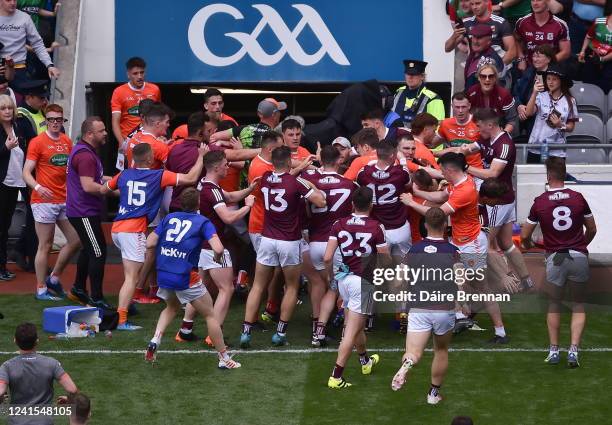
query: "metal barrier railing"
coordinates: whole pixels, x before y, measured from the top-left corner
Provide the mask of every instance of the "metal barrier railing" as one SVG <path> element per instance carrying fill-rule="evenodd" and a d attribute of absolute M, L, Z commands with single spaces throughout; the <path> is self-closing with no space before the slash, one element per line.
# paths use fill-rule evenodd
<path fill-rule="evenodd" d="M 584 149 L 602 149 L 605 153 L 604 162 L 597 162 L 600 164 L 608 164 L 612 163 L 611 152 L 612 154 L 612 144 L 596 143 L 568 143 L 564 144 L 547 144 L 549 150 L 561 150 Z M 528 149 L 540 150 L 539 149 L 543 144 L 516 144 L 515 146 L 518 152 L 520 149 L 520 162 L 517 154 L 517 164 L 526 164 Z M 580 162 L 576 163 L 570 162 L 570 164 L 589 164 Z"/>
<path fill-rule="evenodd" d="M 52 57 L 53 62 L 57 65 L 59 62 L 61 48 L 70 44 L 70 40 L 62 33 L 60 31 L 63 12 L 64 7 L 60 8 L 58 12 L 55 17 L 55 30 L 54 41 L 58 42 L 60 45 L 58 48 L 54 49 Z M 56 103 L 57 100 L 63 100 L 65 96 L 62 90 L 57 87 L 57 80 L 51 78 L 50 87 L 50 103 Z"/>

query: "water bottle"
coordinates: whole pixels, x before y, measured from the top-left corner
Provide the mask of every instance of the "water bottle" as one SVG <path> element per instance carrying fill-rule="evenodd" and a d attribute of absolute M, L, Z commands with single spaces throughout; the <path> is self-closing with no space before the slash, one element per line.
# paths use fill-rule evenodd
<path fill-rule="evenodd" d="M 549 150 L 548 143 L 547 139 L 544 139 L 541 143 L 541 163 L 545 163 L 549 156 Z"/>

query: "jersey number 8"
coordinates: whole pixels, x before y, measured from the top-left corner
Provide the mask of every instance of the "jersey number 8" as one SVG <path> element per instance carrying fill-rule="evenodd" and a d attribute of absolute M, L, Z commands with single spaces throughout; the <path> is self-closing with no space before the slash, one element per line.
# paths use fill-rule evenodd
<path fill-rule="evenodd" d="M 571 228 L 573 223 L 571 217 L 571 209 L 565 206 L 560 206 L 555 208 L 552 212 L 553 218 L 554 218 L 553 223 L 553 227 L 558 231 L 563 231 L 567 230 Z"/>

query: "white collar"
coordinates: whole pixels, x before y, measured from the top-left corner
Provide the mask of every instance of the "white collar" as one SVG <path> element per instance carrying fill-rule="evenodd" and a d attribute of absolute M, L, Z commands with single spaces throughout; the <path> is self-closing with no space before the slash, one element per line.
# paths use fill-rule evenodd
<path fill-rule="evenodd" d="M 554 191 L 558 191 L 566 189 L 565 186 L 563 186 L 559 188 L 547 188 L 547 191 L 551 191 L 550 192 Z"/>
<path fill-rule="evenodd" d="M 140 91 L 144 90 L 146 86 L 146 82 L 143 82 L 143 85 L 141 89 L 133 87 L 129 81 L 127 83 L 130 89 L 134 91 Z"/>

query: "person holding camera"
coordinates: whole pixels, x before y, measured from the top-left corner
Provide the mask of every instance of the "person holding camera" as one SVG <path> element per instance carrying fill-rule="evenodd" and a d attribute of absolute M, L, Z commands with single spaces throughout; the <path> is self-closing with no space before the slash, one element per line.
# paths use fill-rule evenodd
<path fill-rule="evenodd" d="M 533 147 L 528 150 L 527 163 L 539 163 L 544 161 L 550 156 L 566 158 L 566 150 L 554 149 L 549 150 L 549 144 L 566 144 L 566 133 L 573 131 L 575 123 L 578 119 L 578 112 L 576 102 L 570 91 L 573 82 L 558 64 L 552 64 L 547 70 L 542 77 L 536 77 L 533 91 L 526 108 L 526 113 L 528 117 L 536 115 L 534 125 L 528 143 L 533 144 L 541 144 L 541 147 Z"/>

